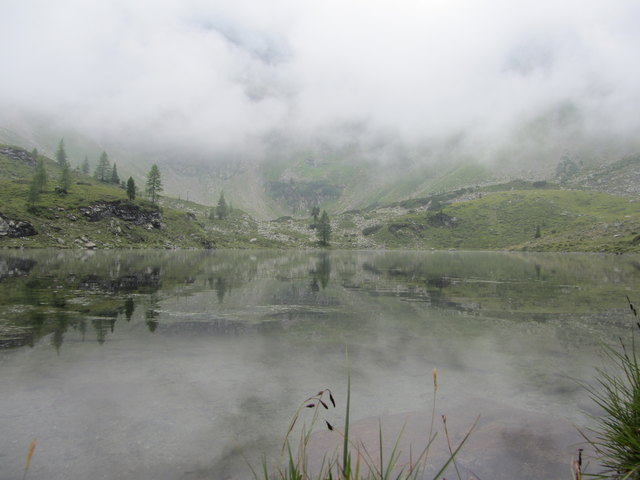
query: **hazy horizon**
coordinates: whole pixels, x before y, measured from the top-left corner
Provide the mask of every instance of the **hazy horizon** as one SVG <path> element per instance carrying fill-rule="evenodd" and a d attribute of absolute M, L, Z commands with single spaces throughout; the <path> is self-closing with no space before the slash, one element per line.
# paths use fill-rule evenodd
<path fill-rule="evenodd" d="M 561 151 L 576 143 L 608 141 L 611 145 L 638 144 L 640 118 L 634 112 L 640 98 L 640 67 L 638 59 L 640 5 L 632 1 L 541 2 L 473 1 L 291 1 L 119 1 L 105 2 L 25 0 L 0 6 L 0 60 L 5 72 L 0 93 L 0 127 L 30 130 L 23 118 L 41 118 L 65 131 L 74 131 L 103 143 L 153 144 L 156 148 L 185 146 L 203 152 L 263 149 L 266 140 L 278 135 L 299 139 L 325 138 L 340 143 L 340 136 L 354 136 L 364 146 L 385 143 L 414 146 L 455 144 L 459 149 L 493 153 L 517 144 L 531 145 L 531 130 L 543 142 Z"/>

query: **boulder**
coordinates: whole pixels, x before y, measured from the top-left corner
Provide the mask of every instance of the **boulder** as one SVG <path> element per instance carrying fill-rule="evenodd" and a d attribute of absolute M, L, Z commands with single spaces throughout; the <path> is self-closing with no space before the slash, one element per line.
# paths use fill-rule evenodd
<path fill-rule="evenodd" d="M 38 233 L 30 222 L 13 219 L 0 214 L 0 237 L 18 238 L 37 235 Z"/>

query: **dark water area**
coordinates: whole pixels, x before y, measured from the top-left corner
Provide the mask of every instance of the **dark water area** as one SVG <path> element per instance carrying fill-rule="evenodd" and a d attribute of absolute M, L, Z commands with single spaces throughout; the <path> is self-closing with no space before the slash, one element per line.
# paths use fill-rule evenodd
<path fill-rule="evenodd" d="M 352 386 L 353 435 L 368 444 L 377 440 L 380 421 L 390 444 L 406 420 L 403 450 L 422 448 L 429 429 L 433 398 L 432 371 L 437 367 L 439 383 L 434 430 L 442 430 L 441 415 L 445 415 L 453 442 L 460 439 L 479 414 L 479 424 L 458 459 L 463 478 L 570 478 L 569 465 L 580 440 L 576 428 L 589 425 L 588 413 L 598 413 L 578 382 L 591 382 L 596 367 L 601 367 L 600 348 L 630 334 L 631 322 L 626 296 L 640 303 L 640 257 L 628 256 L 464 252 L 176 251 L 42 251 L 0 251 L 0 480 L 21 478 L 25 455 L 31 439 L 38 439 L 28 478 L 217 479 L 253 478 L 246 461 L 259 468 L 263 453 L 276 462 L 290 419 L 302 400 L 325 388 L 331 388 L 338 404 L 321 418 L 339 426 L 344 420 L 348 352 Z M 312 442 L 316 457 L 342 440 L 338 433 L 326 431 L 320 423 Z M 434 444 L 432 464 L 439 463 L 447 451 Z"/>

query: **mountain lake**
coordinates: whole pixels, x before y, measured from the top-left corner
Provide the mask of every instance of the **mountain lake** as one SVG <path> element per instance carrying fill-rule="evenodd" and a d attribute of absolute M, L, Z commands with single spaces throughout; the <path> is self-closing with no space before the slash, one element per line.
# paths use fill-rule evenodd
<path fill-rule="evenodd" d="M 337 407 L 320 408 L 309 446 L 310 468 L 341 448 L 348 376 L 351 382 L 351 437 L 355 447 L 377 459 L 380 427 L 386 456 L 401 432 L 399 466 L 425 448 L 430 431 L 437 434 L 427 459 L 426 479 L 447 460 L 447 433 L 454 448 L 478 420 L 455 462 L 463 479 L 571 479 L 570 465 L 584 442 L 578 430 L 587 430 L 598 411 L 584 388 L 604 364 L 602 346 L 630 338 L 634 322 L 625 296 L 640 303 L 640 257 L 625 255 L 526 253 L 378 251 L 124 251 L 2 250 L 0 258 L 0 480 L 22 478 L 27 450 L 33 438 L 37 443 L 28 474 L 28 479 L 252 479 L 251 467 L 260 472 L 263 455 L 272 472 L 279 466 L 281 448 L 293 416 L 307 398 L 330 388 Z M 309 423 L 315 409 L 303 409 L 290 438 L 295 449 L 301 426 Z M 458 478 L 452 463 L 445 477 Z M 434 367 L 438 386 L 434 394 Z"/>

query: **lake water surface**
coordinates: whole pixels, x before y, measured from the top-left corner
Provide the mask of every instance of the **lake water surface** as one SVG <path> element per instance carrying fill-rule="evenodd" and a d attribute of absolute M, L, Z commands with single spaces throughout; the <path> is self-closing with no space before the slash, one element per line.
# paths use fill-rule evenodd
<path fill-rule="evenodd" d="M 458 460 L 465 479 L 475 474 L 482 479 L 570 478 L 569 465 L 580 438 L 575 429 L 589 424 L 587 413 L 598 413 L 577 381 L 589 382 L 599 365 L 601 345 L 629 335 L 631 321 L 625 296 L 640 302 L 640 257 L 626 256 L 463 252 L 103 251 L 4 251 L 0 253 L 0 480 L 21 478 L 27 448 L 34 437 L 38 442 L 28 479 L 203 479 L 252 478 L 247 462 L 259 468 L 263 453 L 276 460 L 291 417 L 304 398 L 330 387 L 338 404 L 320 417 L 339 427 L 343 423 L 347 373 L 346 347 L 352 384 L 353 436 L 376 447 L 380 420 L 390 441 L 408 418 L 402 449 L 423 447 L 428 433 L 433 399 L 432 370 L 439 370 L 435 429 L 443 440 L 441 415 L 446 415 L 448 430 L 455 444 L 479 414 L 481 419 Z M 330 449 L 341 441 L 338 431 L 326 432 L 321 423 L 313 447 Z M 434 447 L 433 465 L 441 461 L 442 447 Z"/>

